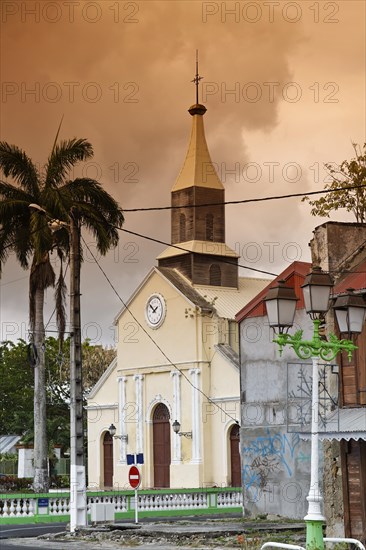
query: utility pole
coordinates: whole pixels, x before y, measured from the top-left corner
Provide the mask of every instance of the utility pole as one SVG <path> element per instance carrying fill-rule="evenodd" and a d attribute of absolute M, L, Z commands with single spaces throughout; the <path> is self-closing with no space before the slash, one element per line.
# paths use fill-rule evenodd
<path fill-rule="evenodd" d="M 87 508 L 86 479 L 84 459 L 84 440 L 83 407 L 82 360 L 81 337 L 80 294 L 80 227 L 76 212 L 72 209 L 70 215 L 69 231 L 70 239 L 70 353 L 70 428 L 71 432 L 70 451 L 70 533 L 76 529 L 87 525 Z"/>

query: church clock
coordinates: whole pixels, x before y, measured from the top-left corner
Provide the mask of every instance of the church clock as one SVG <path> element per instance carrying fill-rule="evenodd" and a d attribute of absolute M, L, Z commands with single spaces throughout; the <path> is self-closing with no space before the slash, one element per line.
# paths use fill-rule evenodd
<path fill-rule="evenodd" d="M 161 326 L 165 318 L 166 312 L 166 304 L 164 299 L 162 295 L 158 294 L 152 294 L 148 299 L 145 308 L 145 318 L 147 322 L 150 327 L 155 329 Z"/>

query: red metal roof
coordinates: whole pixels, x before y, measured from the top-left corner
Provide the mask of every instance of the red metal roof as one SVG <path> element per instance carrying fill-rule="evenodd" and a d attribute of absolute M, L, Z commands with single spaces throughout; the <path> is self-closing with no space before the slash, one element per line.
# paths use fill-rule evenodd
<path fill-rule="evenodd" d="M 311 271 L 312 263 L 296 261 L 291 264 L 268 285 L 253 299 L 243 308 L 236 314 L 235 319 L 239 324 L 244 318 L 262 316 L 266 315 L 264 299 L 270 287 L 274 286 L 275 283 L 280 280 L 285 280 L 289 286 L 294 287 L 296 295 L 299 299 L 297 303 L 297 309 L 301 309 L 304 308 L 303 294 L 301 288 L 306 275 Z"/>
<path fill-rule="evenodd" d="M 350 273 L 339 282 L 336 285 L 334 289 L 334 294 L 338 294 L 346 291 L 346 290 L 351 288 L 357 290 L 366 289 L 366 260 L 360 264 Z"/>

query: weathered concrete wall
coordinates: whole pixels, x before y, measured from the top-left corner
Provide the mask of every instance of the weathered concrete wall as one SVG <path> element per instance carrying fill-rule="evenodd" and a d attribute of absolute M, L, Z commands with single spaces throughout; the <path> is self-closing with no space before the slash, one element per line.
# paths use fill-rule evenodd
<path fill-rule="evenodd" d="M 334 440 L 332 441 L 324 441 L 323 445 L 324 455 L 324 470 L 323 474 L 324 484 L 324 514 L 327 520 L 326 531 L 328 537 L 344 537 L 344 513 L 342 485 L 342 476 L 340 454 L 340 443 Z"/>
<path fill-rule="evenodd" d="M 326 271 L 336 272 L 344 262 L 349 262 L 352 266 L 352 257 L 357 253 L 364 249 L 366 254 L 366 225 L 357 223 L 327 222 L 315 228 L 314 232 L 314 236 L 310 243 L 313 264 L 318 265 Z M 337 273 L 331 273 L 337 277 Z"/>
<path fill-rule="evenodd" d="M 296 425 L 296 408 L 288 409 L 288 397 L 291 391 L 297 392 L 298 374 L 291 375 L 291 365 L 286 364 L 293 363 L 294 372 L 298 373 L 299 362 L 292 349 L 285 349 L 281 358 L 277 346 L 273 344 L 267 317 L 257 317 L 244 320 L 240 325 L 241 335 L 241 443 L 242 473 L 245 511 L 247 515 L 272 514 L 293 518 L 303 518 L 307 511 L 306 497 L 309 491 L 310 481 L 310 441 L 302 439 L 294 429 L 288 430 L 290 424 Z M 311 321 L 304 311 L 300 310 L 296 313 L 294 329 L 303 328 L 305 338 L 311 336 Z M 290 376 L 286 374 L 289 367 Z"/>

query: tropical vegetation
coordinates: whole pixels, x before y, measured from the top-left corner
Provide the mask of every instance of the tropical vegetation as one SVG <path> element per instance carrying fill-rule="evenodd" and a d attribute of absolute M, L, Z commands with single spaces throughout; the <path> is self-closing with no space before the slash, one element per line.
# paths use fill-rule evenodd
<path fill-rule="evenodd" d="M 352 212 L 355 217 L 357 223 L 366 223 L 366 142 L 362 148 L 353 143 L 354 157 L 350 160 L 344 160 L 340 165 L 336 165 L 327 163 L 325 166 L 332 183 L 325 185 L 325 189 L 329 191 L 317 200 L 311 201 L 308 197 L 304 197 L 303 201 L 307 200 L 312 207 L 311 214 L 320 216 L 329 217 L 330 213 L 339 209 L 344 209 L 348 212 Z"/>
<path fill-rule="evenodd" d="M 44 298 L 46 289 L 55 286 L 56 316 L 62 342 L 65 326 L 65 301 L 66 289 L 63 264 L 70 251 L 70 221 L 79 228 L 81 224 L 95 239 L 98 251 L 103 255 L 118 243 L 118 229 L 124 221 L 123 214 L 117 202 L 104 190 L 98 181 L 88 178 L 69 179 L 70 170 L 79 162 L 93 157 L 92 145 L 85 139 L 74 139 L 58 142 L 58 132 L 53 147 L 43 170 L 38 169 L 36 165 L 22 149 L 6 142 L 0 142 L 0 171 L 12 181 L 0 181 L 0 267 L 13 251 L 21 267 L 30 270 L 29 291 L 29 310 L 31 337 L 31 352 L 34 362 L 34 457 L 35 473 L 33 485 L 36 491 L 46 491 L 48 487 L 46 422 L 46 371 L 44 309 Z M 50 256 L 51 251 L 55 251 L 60 259 L 60 272 L 57 280 Z"/>

